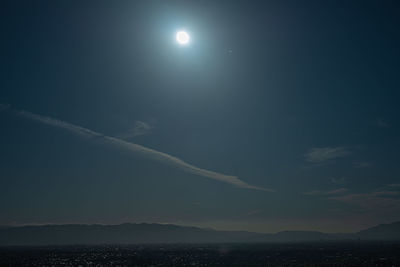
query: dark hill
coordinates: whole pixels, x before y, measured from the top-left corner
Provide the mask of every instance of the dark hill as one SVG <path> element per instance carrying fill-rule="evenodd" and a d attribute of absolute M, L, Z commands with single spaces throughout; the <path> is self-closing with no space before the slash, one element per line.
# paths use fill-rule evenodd
<path fill-rule="evenodd" d="M 55 225 L 33 226 L 12 227 L 0 229 L 0 245 L 55 245 L 78 244 L 124 244 L 147 243 L 202 243 L 225 242 L 254 242 L 261 241 L 264 235 L 255 233 L 245 232 L 230 232 L 210 230 L 201 228 L 159 224 L 144 224 L 99 225 Z"/>
<path fill-rule="evenodd" d="M 205 229 L 193 227 L 180 226 L 168 224 L 145 224 L 95 225 L 48 225 L 36 226 L 0 227 L 0 246 L 19 245 L 63 245 L 86 244 L 127 244 L 150 243 L 208 243 L 257 242 L 294 242 L 317 241 L 368 240 L 400 240 L 400 222 L 391 224 L 385 225 L 380 225 L 352 234 L 331 234 L 313 231 L 286 231 L 273 234 L 265 234 L 240 231 L 218 231 L 210 229 Z"/>

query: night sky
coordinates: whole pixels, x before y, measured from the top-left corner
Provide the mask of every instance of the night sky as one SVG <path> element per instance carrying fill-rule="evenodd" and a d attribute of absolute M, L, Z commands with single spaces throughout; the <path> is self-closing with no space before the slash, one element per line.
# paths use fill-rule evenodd
<path fill-rule="evenodd" d="M 2 1 L 0 5 L 0 69 L 0 225 L 83 223 L 115 224 L 129 222 L 169 223 L 222 229 L 273 232 L 284 230 L 318 230 L 328 232 L 350 232 L 379 224 L 400 220 L 400 48 L 400 5 L 398 1 L 165 1 Z M 187 30 L 191 39 L 189 45 L 179 45 L 174 38 L 178 30 Z"/>

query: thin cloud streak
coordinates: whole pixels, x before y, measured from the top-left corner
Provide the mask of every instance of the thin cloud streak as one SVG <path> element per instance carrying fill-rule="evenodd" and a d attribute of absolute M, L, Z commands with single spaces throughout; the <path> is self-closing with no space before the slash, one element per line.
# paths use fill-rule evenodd
<path fill-rule="evenodd" d="M 3 104 L 0 104 L 0 108 L 4 109 L 8 109 L 26 118 L 51 126 L 64 129 L 69 131 L 82 137 L 90 139 L 95 138 L 95 139 L 102 138 L 103 141 L 121 149 L 138 154 L 146 158 L 160 162 L 177 168 L 189 173 L 231 184 L 241 188 L 244 188 L 269 192 L 275 192 L 274 190 L 267 188 L 260 187 L 248 184 L 237 177 L 216 172 L 200 168 L 187 163 L 180 159 L 171 155 L 149 148 L 114 137 L 104 135 L 86 128 L 53 118 L 40 115 L 25 111 L 16 111 Z"/>
<path fill-rule="evenodd" d="M 374 210 L 378 212 L 385 210 L 391 209 L 398 211 L 400 207 L 400 198 L 399 200 L 400 193 L 395 191 L 374 191 L 376 192 L 364 193 L 358 193 L 350 194 L 339 196 L 330 197 L 330 199 L 364 208 L 366 210 Z"/>
<path fill-rule="evenodd" d="M 301 194 L 308 195 L 325 196 L 341 194 L 345 193 L 349 190 L 346 188 L 341 188 L 337 189 L 328 191 L 317 190 L 306 192 L 304 192 Z"/>
<path fill-rule="evenodd" d="M 305 154 L 305 157 L 308 162 L 315 163 L 321 163 L 339 158 L 345 157 L 346 156 L 350 154 L 350 151 L 343 147 L 315 147 L 317 148 L 312 148 L 309 152 Z"/>
<path fill-rule="evenodd" d="M 155 125 L 155 121 L 154 119 L 148 122 L 140 121 L 136 121 L 133 128 L 129 129 L 128 132 L 120 134 L 115 137 L 118 137 L 120 139 L 128 139 L 133 138 L 137 136 L 148 135 L 146 134 L 151 134 L 153 129 L 155 128 L 154 123 Z"/>

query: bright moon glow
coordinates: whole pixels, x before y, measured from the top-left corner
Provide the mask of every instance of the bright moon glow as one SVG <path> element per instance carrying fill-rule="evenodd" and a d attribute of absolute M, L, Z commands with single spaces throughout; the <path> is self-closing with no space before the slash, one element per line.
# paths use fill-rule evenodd
<path fill-rule="evenodd" d="M 188 44 L 190 39 L 190 37 L 188 33 L 184 31 L 178 31 L 176 35 L 176 39 L 178 43 L 184 45 L 184 44 Z"/>

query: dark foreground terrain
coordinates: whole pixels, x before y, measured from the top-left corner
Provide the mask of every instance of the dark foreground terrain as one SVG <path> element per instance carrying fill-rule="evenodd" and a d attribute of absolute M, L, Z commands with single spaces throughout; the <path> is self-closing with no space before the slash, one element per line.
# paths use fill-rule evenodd
<path fill-rule="evenodd" d="M 0 266 L 7 266 L 400 266 L 400 243 L 384 242 L 350 242 L 342 243 L 334 242 L 330 243 L 325 242 L 321 243 L 264 244 L 218 244 L 188 245 L 182 244 L 154 245 L 90 246 L 25 247 L 0 247 Z"/>

